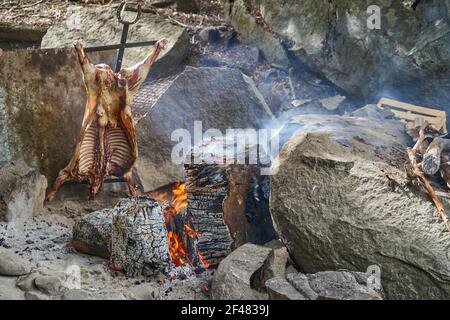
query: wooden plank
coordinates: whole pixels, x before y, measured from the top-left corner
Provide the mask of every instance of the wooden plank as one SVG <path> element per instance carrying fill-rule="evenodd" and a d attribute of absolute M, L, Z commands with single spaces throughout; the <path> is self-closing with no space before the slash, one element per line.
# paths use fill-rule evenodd
<path fill-rule="evenodd" d="M 408 112 L 401 111 L 395 110 L 391 110 L 395 115 L 403 119 L 414 121 L 416 118 L 420 117 L 427 121 L 428 123 L 437 125 L 441 127 L 442 127 L 442 120 L 441 118 L 431 117 L 423 115 L 420 115 Z"/>
<path fill-rule="evenodd" d="M 392 99 L 387 98 L 383 98 L 378 102 L 378 106 L 381 107 L 384 105 L 391 107 L 391 111 L 398 117 L 406 120 L 413 121 L 418 118 L 422 118 L 432 125 L 436 130 L 442 130 L 446 133 L 447 132 L 446 121 L 446 112 L 441 110 L 423 107 L 407 103 Z M 392 108 L 397 108 L 403 110 L 397 110 Z"/>
<path fill-rule="evenodd" d="M 415 112 L 424 114 L 425 115 L 431 115 L 439 117 L 446 117 L 446 112 L 441 110 L 423 107 L 403 102 L 387 98 L 383 98 L 379 101 L 378 106 L 387 105 L 394 107 L 396 107 Z"/>

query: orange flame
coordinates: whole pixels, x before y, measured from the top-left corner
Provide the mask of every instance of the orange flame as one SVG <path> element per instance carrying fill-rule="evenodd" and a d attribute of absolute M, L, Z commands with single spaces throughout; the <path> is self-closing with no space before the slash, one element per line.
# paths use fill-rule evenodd
<path fill-rule="evenodd" d="M 149 196 L 153 198 L 163 206 L 164 210 L 164 216 L 165 222 L 168 227 L 168 242 L 171 258 L 174 265 L 181 266 L 187 262 L 193 264 L 189 256 L 185 247 L 185 244 L 177 233 L 171 229 L 173 225 L 173 217 L 182 212 L 186 208 L 188 207 L 188 195 L 186 189 L 186 185 L 183 183 L 178 181 L 173 186 L 171 191 L 172 195 L 170 202 L 168 202 L 169 196 L 169 192 L 161 191 L 154 191 L 149 193 Z M 197 238 L 199 233 L 189 226 L 190 225 L 184 224 L 184 231 L 187 236 L 191 238 Z M 209 264 L 200 254 L 199 257 L 204 266 L 209 267 Z"/>
<path fill-rule="evenodd" d="M 182 212 L 188 205 L 188 199 L 185 184 L 177 181 L 171 189 L 172 196 L 168 204 L 169 192 L 159 191 L 150 192 L 149 195 L 152 197 L 162 205 L 164 209 L 164 216 L 165 222 L 168 227 L 168 242 L 171 258 L 176 267 L 185 264 L 186 260 L 189 261 L 189 258 L 183 242 L 179 235 L 175 231 L 170 229 L 173 223 L 173 217 Z M 193 230 L 189 228 L 189 230 L 185 228 L 186 232 L 190 237 L 195 234 Z"/>
<path fill-rule="evenodd" d="M 179 213 L 188 206 L 188 202 L 187 201 L 188 197 L 185 184 L 180 182 L 177 182 L 172 190 L 173 195 L 172 200 L 172 207 L 174 208 L 175 214 Z"/>
<path fill-rule="evenodd" d="M 186 251 L 182 245 L 181 244 L 178 234 L 177 234 L 172 231 L 168 231 L 168 235 L 169 249 L 171 257 L 173 262 L 176 266 L 180 266 L 184 264 L 186 260 L 184 260 L 187 255 Z"/>

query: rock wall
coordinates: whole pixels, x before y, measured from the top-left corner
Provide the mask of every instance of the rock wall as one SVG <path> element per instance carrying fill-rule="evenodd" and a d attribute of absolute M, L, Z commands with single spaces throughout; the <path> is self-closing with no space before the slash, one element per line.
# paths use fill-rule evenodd
<path fill-rule="evenodd" d="M 6 52 L 0 59 L 0 120 L 1 140 L 0 164 L 15 158 L 23 158 L 29 165 L 37 168 L 48 178 L 54 178 L 58 170 L 64 166 L 70 157 L 79 128 L 85 103 L 85 92 L 75 54 L 70 50 L 20 50 L 12 52 Z"/>
<path fill-rule="evenodd" d="M 52 184 L 59 170 L 65 166 L 70 159 L 80 128 L 86 101 L 85 89 L 82 80 L 82 75 L 74 51 L 63 49 L 50 49 L 46 50 L 19 50 L 12 52 L 6 52 L 0 59 L 0 165 L 14 159 L 22 158 L 29 166 L 37 168 Z M 108 58 L 108 53 L 91 55 L 94 63 L 98 63 Z"/>
<path fill-rule="evenodd" d="M 116 44 L 120 43 L 123 25 L 117 22 L 116 8 L 106 7 L 94 7 L 88 8 L 76 6 L 72 6 L 67 9 L 73 14 L 68 15 L 67 19 L 61 23 L 50 28 L 42 40 L 41 48 L 57 48 L 72 47 L 73 41 L 81 39 L 86 47 Z M 183 28 L 170 23 L 154 14 L 148 13 L 142 13 L 140 20 L 135 24 L 130 26 L 127 43 L 155 40 L 158 40 L 164 37 L 168 40 L 168 46 L 160 56 L 157 63 L 151 71 L 151 75 L 158 75 L 165 74 L 178 68 L 188 55 L 190 48 L 190 40 L 187 31 Z M 124 53 L 123 67 L 129 67 L 143 60 L 152 49 L 152 47 L 129 48 Z M 136 14 L 128 12 L 126 14 L 127 20 L 133 19 Z M 115 53 L 112 59 L 103 63 L 108 63 L 114 67 L 115 63 Z"/>
<path fill-rule="evenodd" d="M 413 1 L 365 0 L 310 0 L 302 1 L 290 0 L 279 2 L 268 0 L 222 0 L 225 10 L 243 40 L 261 49 L 269 61 L 287 67 L 290 62 L 297 66 L 305 64 L 354 96 L 364 98 L 372 101 L 384 95 L 434 107 L 450 109 L 448 90 L 450 69 L 450 1 L 446 0 L 421 1 L 415 10 L 411 7 Z M 367 10 L 370 5 L 377 5 L 381 10 L 381 29 L 370 30 L 367 26 L 367 21 L 371 15 Z"/>

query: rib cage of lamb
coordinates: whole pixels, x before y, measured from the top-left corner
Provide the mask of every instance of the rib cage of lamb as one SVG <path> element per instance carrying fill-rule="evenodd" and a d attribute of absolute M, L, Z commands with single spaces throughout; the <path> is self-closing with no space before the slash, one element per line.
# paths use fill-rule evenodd
<path fill-rule="evenodd" d="M 87 101 L 81 128 L 73 156 L 68 165 L 60 171 L 51 191 L 46 199 L 52 201 L 62 184 L 68 180 L 72 179 L 89 184 L 89 194 L 92 199 L 102 188 L 105 177 L 110 176 L 123 177 L 127 184 L 131 196 L 137 196 L 136 179 L 136 174 L 133 170 L 138 156 L 135 122 L 132 114 L 133 98 L 145 80 L 152 66 L 165 46 L 167 41 L 163 39 L 156 43 L 154 50 L 141 62 L 130 68 L 125 68 L 116 73 L 106 64 L 93 65 L 85 53 L 81 42 L 77 41 L 74 45 L 82 72 L 87 94 Z"/>

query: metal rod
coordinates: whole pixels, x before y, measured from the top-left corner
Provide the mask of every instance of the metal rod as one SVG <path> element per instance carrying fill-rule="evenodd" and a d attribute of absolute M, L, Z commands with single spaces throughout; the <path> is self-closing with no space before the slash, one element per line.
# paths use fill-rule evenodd
<path fill-rule="evenodd" d="M 122 45 L 120 44 L 116 44 L 114 45 L 97 46 L 89 47 L 85 48 L 85 52 L 89 53 L 90 52 L 107 51 L 120 49 Z M 140 47 L 151 46 L 155 45 L 157 41 L 153 40 L 152 41 L 138 42 L 130 43 L 126 43 L 125 48 L 131 48 Z"/>
<path fill-rule="evenodd" d="M 118 52 L 116 65 L 115 70 L 115 72 L 119 72 L 121 68 L 124 54 L 125 50 L 125 47 L 127 39 L 129 28 L 129 24 L 125 23 L 123 25 L 123 29 L 120 43 L 121 45 Z"/>
<path fill-rule="evenodd" d="M 122 178 L 106 178 L 104 181 L 105 185 L 107 183 L 126 183 L 126 180 Z M 87 181 L 69 180 L 66 183 L 66 184 L 71 185 L 85 184 L 89 184 L 89 182 Z"/>

